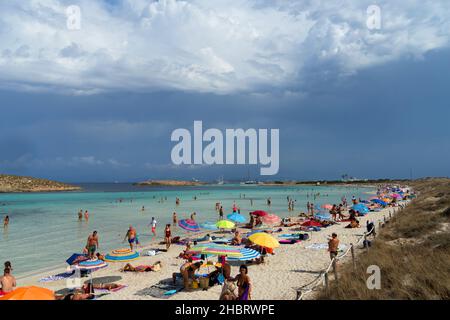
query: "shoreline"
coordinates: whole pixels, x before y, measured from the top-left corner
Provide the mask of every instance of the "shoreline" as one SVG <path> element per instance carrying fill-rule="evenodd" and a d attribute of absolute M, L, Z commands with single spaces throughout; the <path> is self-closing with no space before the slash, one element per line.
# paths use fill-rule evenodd
<path fill-rule="evenodd" d="M 356 239 L 364 233 L 366 220 L 373 221 L 377 227 L 379 221 L 383 220 L 383 216 L 388 216 L 390 207 L 377 212 L 372 212 L 363 217 L 359 218 L 361 227 L 353 229 L 344 229 L 348 222 L 341 222 L 315 232 L 306 232 L 313 236 L 306 241 L 291 245 L 281 245 L 275 251 L 275 255 L 266 257 L 264 264 L 249 266 L 249 273 L 255 285 L 253 295 L 255 300 L 265 299 L 286 300 L 293 300 L 296 296 L 296 289 L 314 279 L 320 271 L 327 267 L 330 260 L 327 250 L 317 250 L 306 248 L 312 243 L 326 243 L 327 236 L 334 232 L 338 233 L 341 243 L 348 245 L 356 242 Z M 173 272 L 178 272 L 183 259 L 174 258 L 184 249 L 184 245 L 173 244 L 169 251 L 155 256 L 142 256 L 130 263 L 134 265 L 145 264 L 153 264 L 157 261 L 162 261 L 163 267 L 161 271 L 136 274 L 130 273 L 122 273 L 118 271 L 126 263 L 109 263 L 108 267 L 93 273 L 93 279 L 108 277 L 121 278 L 115 282 L 129 286 L 121 291 L 100 297 L 100 299 L 156 299 L 156 298 L 143 294 L 148 287 L 162 280 L 170 279 Z M 57 291 L 65 288 L 65 280 L 43 283 L 37 281 L 41 278 L 66 271 L 65 267 L 41 270 L 17 277 L 19 286 L 26 285 L 39 285 Z M 180 292 L 169 298 L 176 300 L 180 299 L 211 300 L 218 300 L 221 290 L 221 286 L 215 286 L 205 291 Z M 141 252 L 150 249 L 166 247 L 158 243 L 162 240 L 153 240 L 137 250 Z M 206 234 L 216 234 L 218 233 L 205 231 L 194 234 L 196 238 Z M 283 227 L 283 233 L 294 231 L 297 227 Z M 232 275 L 237 274 L 238 265 L 232 264 Z M 249 229 L 239 229 L 241 230 L 249 231 Z M 89 279 L 83 278 L 82 281 Z"/>

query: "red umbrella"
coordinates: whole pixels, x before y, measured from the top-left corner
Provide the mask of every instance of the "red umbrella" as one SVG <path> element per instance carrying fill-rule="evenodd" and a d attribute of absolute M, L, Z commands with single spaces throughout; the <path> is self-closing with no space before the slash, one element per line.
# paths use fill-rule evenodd
<path fill-rule="evenodd" d="M 281 222 L 281 218 L 274 214 L 268 214 L 264 216 L 262 216 L 262 221 L 266 224 L 277 224 Z"/>
<path fill-rule="evenodd" d="M 329 204 L 325 204 L 321 206 L 323 209 L 331 210 L 333 207 L 333 205 Z"/>
<path fill-rule="evenodd" d="M 305 221 L 302 225 L 302 226 L 313 227 L 321 227 L 322 225 L 322 224 L 316 221 L 312 220 L 309 220 Z"/>
<path fill-rule="evenodd" d="M 264 211 L 260 210 L 256 210 L 256 211 L 251 212 L 251 214 L 257 216 L 262 216 L 260 217 L 268 215 L 268 213 Z"/>

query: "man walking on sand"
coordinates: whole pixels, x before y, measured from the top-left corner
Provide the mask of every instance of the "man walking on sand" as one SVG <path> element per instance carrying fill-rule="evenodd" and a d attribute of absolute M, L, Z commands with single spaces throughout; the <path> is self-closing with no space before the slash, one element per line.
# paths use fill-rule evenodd
<path fill-rule="evenodd" d="M 136 240 L 136 230 L 130 225 L 128 230 L 123 241 L 124 242 L 127 238 L 130 246 L 130 249 L 133 250 L 134 248 L 134 244 Z"/>
<path fill-rule="evenodd" d="M 86 250 L 87 248 L 88 252 L 89 259 L 93 259 L 94 257 L 95 252 L 99 247 L 97 231 L 95 231 L 88 237 L 87 241 Z"/>
<path fill-rule="evenodd" d="M 332 260 L 337 257 L 339 244 L 339 240 L 336 233 L 333 233 L 331 239 L 329 239 L 328 244 L 328 250 L 330 254 L 330 259 Z"/>
<path fill-rule="evenodd" d="M 150 226 L 152 226 L 151 231 L 153 234 L 153 236 L 156 236 L 156 226 L 157 222 L 153 216 L 152 219 L 149 225 L 148 226 L 152 225 Z"/>

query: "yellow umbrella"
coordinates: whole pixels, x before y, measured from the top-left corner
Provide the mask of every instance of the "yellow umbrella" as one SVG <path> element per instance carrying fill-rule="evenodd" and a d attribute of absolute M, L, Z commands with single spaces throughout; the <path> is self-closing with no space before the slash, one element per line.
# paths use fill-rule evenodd
<path fill-rule="evenodd" d="M 279 243 L 277 239 L 270 235 L 264 232 L 258 232 L 260 233 L 255 233 L 251 235 L 250 235 L 248 239 L 255 244 L 272 249 L 273 248 L 279 247 Z"/>
<path fill-rule="evenodd" d="M 231 229 L 235 227 L 235 224 L 233 222 L 226 220 L 221 220 L 216 223 L 217 228 L 222 229 Z"/>
<path fill-rule="evenodd" d="M 9 293 L 0 298 L 0 300 L 55 300 L 54 292 L 48 289 L 40 287 L 32 286 L 27 287 L 20 287 Z"/>

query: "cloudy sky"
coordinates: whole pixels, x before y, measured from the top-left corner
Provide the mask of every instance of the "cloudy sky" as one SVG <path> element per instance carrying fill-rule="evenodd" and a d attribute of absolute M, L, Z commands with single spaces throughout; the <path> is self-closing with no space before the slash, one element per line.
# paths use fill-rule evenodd
<path fill-rule="evenodd" d="M 372 178 L 389 177 L 404 178 L 430 176 L 450 176 L 450 110 L 450 1 L 375 1 L 380 10 L 380 28 L 376 28 L 376 12 L 367 9 L 374 1 L 336 1 L 200 0 L 186 1 L 164 0 L 25 0 L 0 2 L 0 172 L 43 177 L 68 181 L 132 181 L 148 178 L 185 178 L 214 179 L 222 175 L 227 179 L 246 178 L 249 168 L 252 178 L 259 178 L 259 166 L 173 166 L 170 153 L 174 143 L 170 141 L 171 132 L 178 127 L 192 129 L 194 120 L 202 120 L 204 128 L 280 128 L 280 169 L 276 179 L 335 179 L 346 173 L 353 176 Z M 80 19 L 75 18 L 77 13 L 71 5 L 80 8 Z"/>

